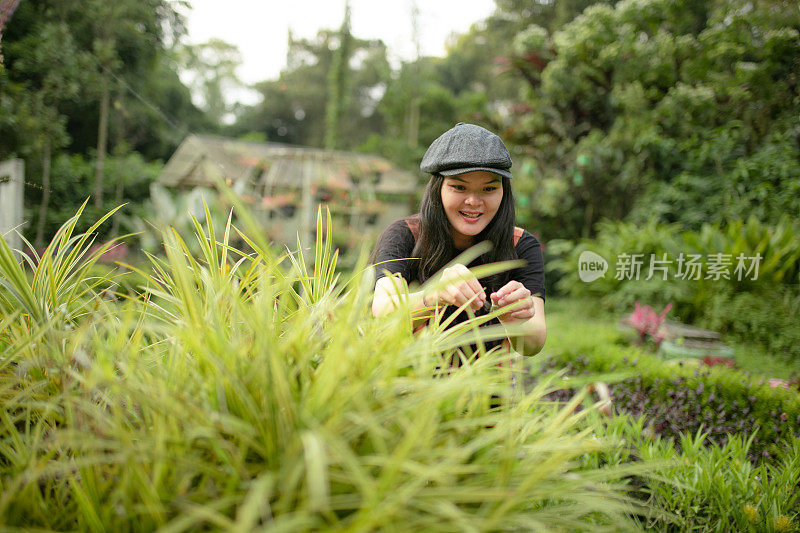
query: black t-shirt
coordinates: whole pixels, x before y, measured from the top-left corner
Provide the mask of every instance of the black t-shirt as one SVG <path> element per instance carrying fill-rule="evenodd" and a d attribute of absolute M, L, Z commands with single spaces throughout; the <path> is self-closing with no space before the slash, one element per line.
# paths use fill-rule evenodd
<path fill-rule="evenodd" d="M 398 273 L 408 282 L 419 281 L 413 277 L 416 270 L 412 262 L 417 260 L 411 258 L 415 242 L 414 236 L 404 219 L 400 219 L 388 226 L 381 235 L 377 245 L 374 261 L 376 272 L 376 281 L 385 276 L 384 269 L 392 274 Z M 517 258 L 526 261 L 525 265 L 508 272 L 508 280 L 515 280 L 523 284 L 534 296 L 545 297 L 544 280 L 544 267 L 540 243 L 534 236 L 524 230 L 515 247 Z M 460 323 L 468 317 L 464 311 L 453 323 Z M 479 258 L 466 266 L 473 267 L 482 264 Z M 446 315 L 451 314 L 456 308 L 449 305 Z M 474 313 L 479 316 L 487 313 L 482 309 Z"/>

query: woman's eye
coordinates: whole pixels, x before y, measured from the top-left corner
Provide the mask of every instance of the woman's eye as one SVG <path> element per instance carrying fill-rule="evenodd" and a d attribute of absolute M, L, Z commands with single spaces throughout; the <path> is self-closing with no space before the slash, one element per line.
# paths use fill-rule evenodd
<path fill-rule="evenodd" d="M 492 192 L 498 189 L 496 188 L 498 187 L 488 187 L 483 190 L 486 192 Z"/>
<path fill-rule="evenodd" d="M 464 190 L 465 189 L 464 186 L 458 185 L 452 185 L 451 187 L 455 190 L 460 191 Z"/>

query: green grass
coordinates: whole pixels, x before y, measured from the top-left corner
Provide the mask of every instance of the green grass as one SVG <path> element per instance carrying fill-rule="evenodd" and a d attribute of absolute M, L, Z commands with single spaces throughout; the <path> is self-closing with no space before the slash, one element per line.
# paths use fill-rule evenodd
<path fill-rule="evenodd" d="M 590 301 L 570 298 L 547 298 L 546 311 L 548 333 L 544 353 L 561 353 L 567 349 L 573 349 L 585 342 L 589 347 L 601 343 L 625 346 L 630 335 L 618 326 L 619 316 L 611 314 Z M 776 378 L 787 380 L 800 377 L 800 360 L 792 360 L 770 354 L 763 346 L 755 343 L 742 343 L 724 339 L 734 350 L 737 368 L 751 374 L 753 380 Z"/>
<path fill-rule="evenodd" d="M 758 344 L 732 341 L 728 344 L 733 348 L 737 367 L 749 373 L 755 378 L 777 378 L 788 380 L 800 378 L 800 360 L 787 358 L 770 354 L 767 349 Z"/>

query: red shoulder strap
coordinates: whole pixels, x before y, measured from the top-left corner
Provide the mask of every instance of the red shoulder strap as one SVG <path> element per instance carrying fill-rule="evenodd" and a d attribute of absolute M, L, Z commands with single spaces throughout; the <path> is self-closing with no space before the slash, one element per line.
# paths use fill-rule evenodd
<path fill-rule="evenodd" d="M 419 215 L 412 215 L 404 219 L 405 222 L 412 234 L 415 242 L 417 241 L 419 235 L 420 223 L 420 219 Z"/>
<path fill-rule="evenodd" d="M 522 236 L 524 231 L 523 228 L 517 227 L 515 227 L 513 233 L 513 244 L 515 247 Z"/>
<path fill-rule="evenodd" d="M 418 239 L 420 226 L 420 219 L 419 215 L 412 215 L 404 219 L 405 222 L 412 234 L 415 242 Z M 515 247 L 523 234 L 523 228 L 515 227 L 513 233 L 513 244 Z"/>

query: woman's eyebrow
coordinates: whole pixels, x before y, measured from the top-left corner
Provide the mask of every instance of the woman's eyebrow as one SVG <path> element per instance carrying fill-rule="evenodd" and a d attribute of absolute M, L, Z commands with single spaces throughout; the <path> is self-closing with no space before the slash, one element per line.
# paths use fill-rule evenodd
<path fill-rule="evenodd" d="M 468 181 L 456 176 L 452 176 L 454 177 L 448 177 L 448 179 L 455 181 L 457 181 L 463 183 L 468 184 Z M 501 178 L 493 178 L 488 181 L 483 184 L 487 185 L 499 182 Z"/>

